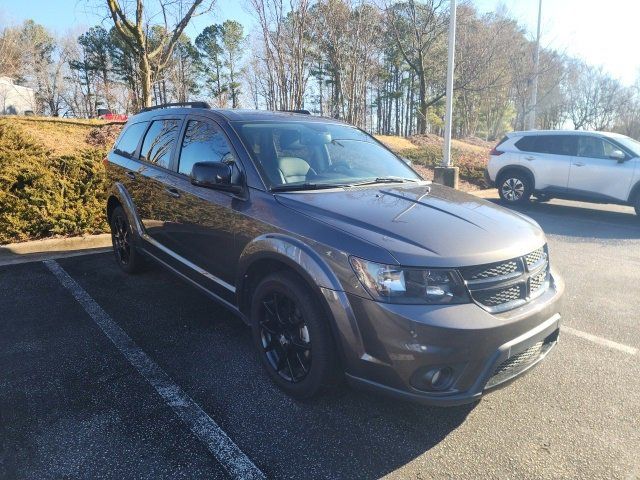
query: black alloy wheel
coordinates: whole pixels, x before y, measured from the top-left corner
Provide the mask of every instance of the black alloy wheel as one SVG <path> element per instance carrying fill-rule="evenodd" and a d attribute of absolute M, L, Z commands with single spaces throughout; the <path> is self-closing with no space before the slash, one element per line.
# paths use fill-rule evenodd
<path fill-rule="evenodd" d="M 133 234 L 125 212 L 120 205 L 113 210 L 110 219 L 110 223 L 113 251 L 118 264 L 126 273 L 136 273 L 142 269 L 143 260 L 133 244 Z"/>
<path fill-rule="evenodd" d="M 112 223 L 112 241 L 115 255 L 118 261 L 119 262 L 124 265 L 128 265 L 131 257 L 131 249 L 129 229 L 125 218 L 120 215 L 114 215 Z"/>
<path fill-rule="evenodd" d="M 328 387 L 336 386 L 342 378 L 339 358 L 327 315 L 319 300 L 304 280 L 292 271 L 277 271 L 262 279 L 252 292 L 251 309 L 252 334 L 260 362 L 271 379 L 287 394 L 297 399 L 306 399 L 316 396 Z"/>
<path fill-rule="evenodd" d="M 287 296 L 279 293 L 273 292 L 262 300 L 262 309 L 260 323 L 260 332 L 262 348 L 271 368 L 283 379 L 289 382 L 297 383 L 304 379 L 311 369 L 312 354 L 311 341 L 308 328 L 301 312 L 295 301 Z"/>

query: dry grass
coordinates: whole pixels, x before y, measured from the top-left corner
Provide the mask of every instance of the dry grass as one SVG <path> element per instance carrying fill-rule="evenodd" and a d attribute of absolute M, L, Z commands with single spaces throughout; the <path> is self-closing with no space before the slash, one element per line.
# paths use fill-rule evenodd
<path fill-rule="evenodd" d="M 87 141 L 88 134 L 93 128 L 107 125 L 106 121 L 94 119 L 90 120 L 78 119 L 67 119 L 40 117 L 8 116 L 0 117 L 6 120 L 11 124 L 16 126 L 34 139 L 40 144 L 56 155 L 76 155 L 80 150 L 92 147 Z"/>
<path fill-rule="evenodd" d="M 375 138 L 384 144 L 389 148 L 397 152 L 405 150 L 410 150 L 418 147 L 408 139 L 403 137 L 396 136 L 382 135 L 375 135 Z"/>

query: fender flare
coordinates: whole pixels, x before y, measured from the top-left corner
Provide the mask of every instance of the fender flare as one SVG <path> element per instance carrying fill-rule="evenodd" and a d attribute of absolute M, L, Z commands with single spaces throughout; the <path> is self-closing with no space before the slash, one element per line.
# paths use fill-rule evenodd
<path fill-rule="evenodd" d="M 246 308 L 248 300 L 250 281 L 247 274 L 253 264 L 261 260 L 270 260 L 277 261 L 287 266 L 303 278 L 312 289 L 329 319 L 330 327 L 345 367 L 352 365 L 365 351 L 358 325 L 346 293 L 340 282 L 329 266 L 316 251 L 300 240 L 283 234 L 271 233 L 258 236 L 246 246 L 240 257 L 236 279 L 237 304 L 240 310 L 249 318 Z"/>
<path fill-rule="evenodd" d="M 244 249 L 239 258 L 236 284 L 238 291 L 242 291 L 246 281 L 246 275 L 250 267 L 257 261 L 267 259 L 279 261 L 291 267 L 312 285 L 333 290 L 343 290 L 338 279 L 328 266 L 313 249 L 303 242 L 295 238 L 286 235 L 273 233 L 274 234 L 264 234 L 252 240 Z"/>
<path fill-rule="evenodd" d="M 498 186 L 498 182 L 501 176 L 505 171 L 510 170 L 518 171 L 523 173 L 528 176 L 532 183 L 533 189 L 535 191 L 535 176 L 532 171 L 528 168 L 524 166 L 515 164 L 510 164 L 503 167 L 497 172 L 496 177 L 496 186 Z"/>
<path fill-rule="evenodd" d="M 117 200 L 118 202 L 123 208 L 131 226 L 132 226 L 136 237 L 139 239 L 145 232 L 144 227 L 135 207 L 135 205 L 126 188 L 121 182 L 115 182 L 108 197 L 107 206 L 107 219 L 109 214 L 109 205 L 113 199 Z"/>

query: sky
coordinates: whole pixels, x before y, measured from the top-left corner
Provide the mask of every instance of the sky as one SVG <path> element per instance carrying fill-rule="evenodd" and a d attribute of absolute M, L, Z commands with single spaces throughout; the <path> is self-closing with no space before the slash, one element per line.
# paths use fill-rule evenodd
<path fill-rule="evenodd" d="M 582 59 L 591 64 L 602 66 L 607 72 L 627 85 L 633 84 L 640 75 L 640 55 L 636 52 L 639 43 L 638 24 L 640 17 L 640 0 L 542 0 L 542 45 Z M 30 18 L 61 34 L 69 32 L 79 33 L 104 20 L 104 26 L 109 27 L 109 19 L 104 19 L 104 14 L 99 14 L 95 5 L 101 5 L 101 0 L 0 0 L 0 24 L 15 24 Z M 243 0 L 219 0 L 213 12 L 195 19 L 186 32 L 193 37 L 208 25 L 234 19 L 244 24 L 248 32 L 256 21 L 242 6 Z M 491 12 L 501 9 L 505 10 L 534 36 L 537 19 L 538 0 L 471 0 L 481 12 Z"/>

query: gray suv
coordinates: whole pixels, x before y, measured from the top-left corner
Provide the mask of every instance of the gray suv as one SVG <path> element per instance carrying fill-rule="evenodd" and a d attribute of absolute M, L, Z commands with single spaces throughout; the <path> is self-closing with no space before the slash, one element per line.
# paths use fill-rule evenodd
<path fill-rule="evenodd" d="M 406 163 L 365 132 L 335 120 L 310 116 L 305 113 L 215 110 L 200 102 L 149 108 L 130 118 L 107 159 L 113 186 L 106 205 L 116 260 L 123 270 L 133 274 L 152 258 L 231 310 L 250 326 L 262 366 L 275 383 L 294 398 L 309 398 L 345 378 L 351 384 L 432 405 L 454 405 L 475 401 L 489 390 L 507 383 L 542 360 L 558 340 L 563 283 L 551 268 L 544 233 L 533 220 L 470 195 L 425 181 Z"/>

